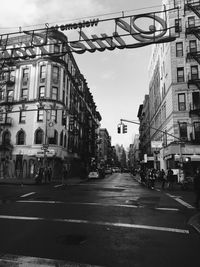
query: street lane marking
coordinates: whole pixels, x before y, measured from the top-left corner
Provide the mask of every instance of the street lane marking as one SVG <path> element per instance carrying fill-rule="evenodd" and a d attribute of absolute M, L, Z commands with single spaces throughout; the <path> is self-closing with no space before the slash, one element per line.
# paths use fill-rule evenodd
<path fill-rule="evenodd" d="M 178 202 L 189 209 L 195 209 L 195 207 L 194 207 L 181 199 L 179 199 L 181 198 L 174 195 L 172 195 L 168 193 L 165 194 L 172 198 L 176 201 Z"/>
<path fill-rule="evenodd" d="M 37 192 L 32 192 L 25 194 L 19 197 L 24 198 L 31 195 L 35 194 Z"/>
<path fill-rule="evenodd" d="M 154 208 L 157 210 L 171 211 L 179 211 L 179 209 L 175 208 Z"/>
<path fill-rule="evenodd" d="M 74 205 L 88 205 L 95 206 L 112 207 L 117 207 L 134 208 L 143 208 L 146 206 L 140 205 L 117 204 L 99 203 L 95 203 L 73 202 L 68 202 L 56 201 L 52 201 L 34 200 L 20 200 L 15 202 L 20 203 L 25 203 L 42 204 L 57 204 Z M 172 211 L 179 211 L 179 209 L 177 208 L 173 208 L 162 207 L 158 208 L 155 208 L 155 210 Z"/>
<path fill-rule="evenodd" d="M 3 255 L 1 255 L 0 260 L 0 266 L 8 266 L 25 266 L 30 266 L 34 267 L 39 266 L 37 267 L 48 266 L 46 267 L 50 266 L 69 267 L 100 267 L 102 266 L 93 265 L 89 264 L 77 263 L 69 261 L 62 260 L 58 260 L 45 258 L 34 257 L 17 255 L 7 254 Z"/>
<path fill-rule="evenodd" d="M 87 202 L 89 203 L 79 202 L 69 202 L 53 201 L 44 201 L 36 200 L 38 201 L 32 200 L 20 200 L 15 202 L 24 203 L 30 203 L 47 204 L 60 204 L 77 205 L 87 205 L 96 206 L 113 207 L 120 207 L 133 208 L 137 208 L 140 206 L 134 205 L 119 204 L 97 203 L 91 203 Z"/>
<path fill-rule="evenodd" d="M 54 188 L 57 188 L 63 186 L 63 184 L 58 184 L 60 185 L 55 185 Z"/>
<path fill-rule="evenodd" d="M 19 220 L 23 220 L 42 221 L 68 223 L 83 224 L 87 224 L 105 226 L 115 227 L 128 228 L 133 228 L 151 230 L 161 231 L 170 232 L 186 234 L 189 234 L 189 230 L 183 229 L 174 228 L 162 227 L 153 226 L 143 225 L 134 224 L 118 223 L 107 222 L 99 221 L 80 220 L 74 219 L 49 219 L 38 217 L 34 217 L 16 216 L 4 215 L 0 215 L 0 219 Z"/>

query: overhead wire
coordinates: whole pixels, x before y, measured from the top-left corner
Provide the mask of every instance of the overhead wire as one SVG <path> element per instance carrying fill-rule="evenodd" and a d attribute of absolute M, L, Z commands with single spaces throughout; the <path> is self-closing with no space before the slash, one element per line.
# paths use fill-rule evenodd
<path fill-rule="evenodd" d="M 149 6 L 142 8 L 133 9 L 121 11 L 107 13 L 99 14 L 91 16 L 80 17 L 78 18 L 71 19 L 65 20 L 67 19 L 58 20 L 50 22 L 48 22 L 49 26 L 51 24 L 57 23 L 68 22 L 79 21 L 85 19 L 91 19 L 97 17 L 101 17 L 113 15 L 120 14 L 127 12 L 133 12 L 142 10 L 146 10 L 156 8 L 160 8 L 164 6 L 162 5 L 151 5 L 153 6 Z M 42 23 L 23 26 L 23 28 L 38 27 L 43 25 L 44 26 L 46 22 Z M 12 26 L 8 27 L 0 27 L 0 30 L 16 29 L 21 27 L 20 26 L 16 27 Z M 171 6 L 168 4 L 164 5 L 167 6 Z M 178 3 L 181 3 L 181 1 L 178 1 Z"/>

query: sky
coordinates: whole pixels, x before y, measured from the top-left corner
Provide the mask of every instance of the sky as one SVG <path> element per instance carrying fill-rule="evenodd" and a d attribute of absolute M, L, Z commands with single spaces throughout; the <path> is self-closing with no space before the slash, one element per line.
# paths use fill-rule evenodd
<path fill-rule="evenodd" d="M 107 129 L 111 137 L 112 145 L 121 144 L 127 149 L 134 140 L 135 134 L 138 134 L 138 125 L 127 123 L 128 134 L 117 134 L 117 126 L 120 122 L 120 119 L 124 119 L 138 121 L 137 115 L 139 107 L 143 102 L 145 94 L 148 94 L 148 65 L 152 47 L 147 46 L 142 48 L 127 49 L 99 52 L 92 53 L 86 52 L 83 54 L 73 54 L 80 70 L 84 76 L 92 93 L 98 110 L 102 116 L 101 127 Z M 82 21 L 91 18 L 104 18 L 120 16 L 123 10 L 125 15 L 140 14 L 161 10 L 162 0 L 67 0 L 10 0 L 1 2 L 0 17 L 0 32 L 13 32 L 18 31 L 20 27 L 23 29 L 30 29 L 44 27 L 46 22 L 52 25 L 59 25 Z M 99 33 L 106 33 L 107 27 L 106 25 Z M 92 28 L 93 34 L 98 33 L 95 28 Z M 70 33 L 64 30 L 65 35 Z"/>

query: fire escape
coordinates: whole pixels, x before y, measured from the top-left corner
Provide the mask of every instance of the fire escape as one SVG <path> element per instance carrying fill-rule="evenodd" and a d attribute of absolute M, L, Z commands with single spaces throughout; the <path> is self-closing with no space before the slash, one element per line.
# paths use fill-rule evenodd
<path fill-rule="evenodd" d="M 199 18 L 195 19 L 195 16 L 192 16 L 188 17 L 188 20 L 186 24 L 186 38 L 188 34 L 189 35 L 194 35 L 200 42 L 200 1 L 196 1 L 186 0 L 185 3 L 185 12 L 188 11 L 192 12 Z M 193 41 L 190 41 L 189 49 L 187 53 L 187 59 L 191 59 L 195 60 L 198 64 L 197 66 L 191 66 L 190 74 L 188 76 L 188 87 L 189 89 L 190 85 L 195 85 L 200 91 L 200 80 L 199 75 L 200 55 L 200 51 L 197 45 L 197 41 L 191 40 Z M 193 99 L 192 103 L 190 107 L 190 116 L 195 115 L 196 115 L 200 116 L 200 92 L 197 92 L 193 93 Z"/>

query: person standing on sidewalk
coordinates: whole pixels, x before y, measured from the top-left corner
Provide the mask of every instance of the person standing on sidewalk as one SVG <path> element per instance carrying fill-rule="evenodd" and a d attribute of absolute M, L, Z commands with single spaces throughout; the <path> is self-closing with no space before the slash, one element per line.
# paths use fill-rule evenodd
<path fill-rule="evenodd" d="M 194 178 L 194 187 L 195 197 L 196 195 L 195 200 L 195 206 L 198 210 L 199 209 L 200 193 L 200 168 L 197 168 L 196 171 Z"/>
<path fill-rule="evenodd" d="M 164 170 L 162 169 L 160 172 L 160 180 L 162 184 L 161 188 L 164 190 L 165 188 L 165 184 L 167 180 L 166 179 L 166 175 Z"/>
<path fill-rule="evenodd" d="M 173 189 L 174 179 L 173 175 L 173 171 L 170 167 L 167 172 L 167 179 L 168 185 L 168 189 Z"/>

